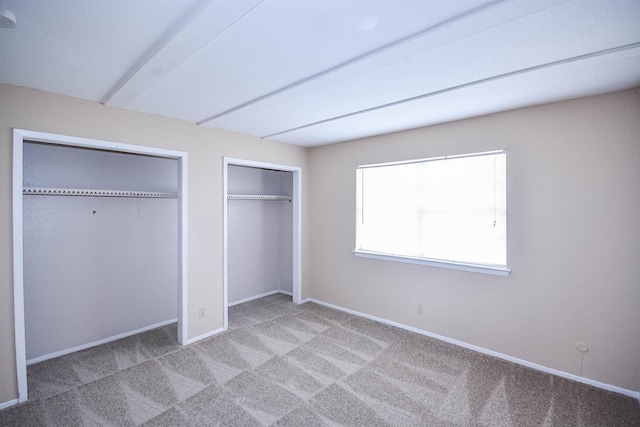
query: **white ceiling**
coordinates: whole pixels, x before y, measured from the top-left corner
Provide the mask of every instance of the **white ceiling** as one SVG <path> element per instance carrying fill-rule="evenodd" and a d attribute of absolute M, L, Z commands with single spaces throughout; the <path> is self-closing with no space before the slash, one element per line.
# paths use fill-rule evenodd
<path fill-rule="evenodd" d="M 91 100 L 111 106 L 142 111 L 303 146 L 315 146 L 539 104 L 640 86 L 640 0 L 241 0 L 0 0 L 0 6 L 18 16 L 16 29 L 0 29 L 0 81 Z"/>

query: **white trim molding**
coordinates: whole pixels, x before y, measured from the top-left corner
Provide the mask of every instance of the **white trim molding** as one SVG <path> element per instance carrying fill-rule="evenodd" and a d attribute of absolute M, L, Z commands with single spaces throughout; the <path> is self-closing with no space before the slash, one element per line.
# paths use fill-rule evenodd
<path fill-rule="evenodd" d="M 92 342 L 80 345 L 72 348 L 66 349 L 45 355 L 31 359 L 26 361 L 27 366 L 33 364 L 79 351 L 110 342 L 148 331 L 165 326 L 169 324 L 176 323 L 178 319 L 175 318 L 136 329 Z"/>
<path fill-rule="evenodd" d="M 257 295 L 256 295 L 249 297 L 236 301 L 228 303 L 228 307 L 231 307 L 247 302 L 257 299 L 276 294 L 282 292 L 279 290 L 273 290 L 275 291 L 271 291 Z"/>
<path fill-rule="evenodd" d="M 504 267 L 497 267 L 485 265 L 473 264 L 451 261 L 439 260 L 413 257 L 397 255 L 379 253 L 361 250 L 353 250 L 355 256 L 380 260 L 407 263 L 456 270 L 486 274 L 501 276 L 508 276 L 511 270 Z"/>
<path fill-rule="evenodd" d="M 219 328 L 201 335 L 189 339 L 182 345 L 186 345 L 194 343 L 213 336 L 226 331 L 228 329 L 225 327 L 221 328 Z"/>
<path fill-rule="evenodd" d="M 13 132 L 13 266 L 14 288 L 14 321 L 16 356 L 16 371 L 18 390 L 17 404 L 28 400 L 27 379 L 27 370 L 24 307 L 23 217 L 23 148 L 25 140 L 66 146 L 90 148 L 178 159 L 178 206 L 178 318 L 178 342 L 185 346 L 188 336 L 187 274 L 188 198 L 188 153 L 179 151 L 64 135 L 19 129 L 15 128 Z M 131 333 L 141 332 L 138 330 Z M 34 364 L 36 359 L 31 360 Z"/>
<path fill-rule="evenodd" d="M 14 318 L 16 361 L 16 370 L 18 390 L 18 403 L 25 402 L 28 398 L 26 362 L 26 349 L 24 303 L 23 234 L 23 143 L 28 134 L 23 131 L 14 129 L 13 134 L 13 264 L 14 290 Z"/>
<path fill-rule="evenodd" d="M 461 341 L 450 338 L 396 322 L 375 316 L 349 309 L 322 301 L 311 298 L 304 301 L 314 303 L 361 317 L 413 332 L 468 349 L 540 371 L 592 386 L 609 391 L 625 395 L 640 400 L 640 391 L 629 390 L 613 385 L 568 373 L 514 357 Z"/>
<path fill-rule="evenodd" d="M 18 399 L 14 399 L 9 401 L 0 403 L 0 410 L 2 410 L 18 404 L 19 402 L 19 400 Z"/>

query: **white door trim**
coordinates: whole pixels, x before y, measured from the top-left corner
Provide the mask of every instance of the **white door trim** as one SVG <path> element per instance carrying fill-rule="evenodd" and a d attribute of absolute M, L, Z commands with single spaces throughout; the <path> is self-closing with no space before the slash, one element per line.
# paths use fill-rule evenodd
<path fill-rule="evenodd" d="M 224 320 L 223 327 L 226 331 L 228 327 L 228 201 L 228 165 L 235 165 L 262 168 L 288 172 L 293 172 L 293 191 L 292 198 L 293 220 L 293 300 L 294 304 L 301 304 L 301 258 L 301 235 L 301 210 L 302 202 L 301 197 L 302 169 L 298 167 L 227 157 L 223 157 L 223 280 Z"/>
<path fill-rule="evenodd" d="M 26 359 L 24 304 L 23 220 L 23 148 L 25 140 L 50 143 L 61 145 L 104 149 L 128 153 L 144 154 L 176 159 L 179 161 L 178 180 L 179 189 L 178 216 L 178 340 L 180 344 L 185 344 L 188 338 L 187 305 L 187 235 L 188 201 L 187 197 L 188 181 L 188 154 L 185 152 L 99 140 L 19 129 L 13 129 L 13 266 L 14 288 L 14 312 L 17 380 L 18 384 L 18 403 L 28 400 Z"/>

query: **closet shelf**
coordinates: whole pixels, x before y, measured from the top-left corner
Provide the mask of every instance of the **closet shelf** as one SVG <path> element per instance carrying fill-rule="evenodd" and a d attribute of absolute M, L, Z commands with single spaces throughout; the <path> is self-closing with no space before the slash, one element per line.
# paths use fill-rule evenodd
<path fill-rule="evenodd" d="M 227 195 L 228 200 L 256 200 L 279 201 L 291 201 L 291 196 L 271 195 L 250 195 L 230 194 Z"/>
<path fill-rule="evenodd" d="M 63 196 L 105 197 L 118 197 L 141 198 L 178 198 L 178 193 L 140 191 L 118 190 L 90 189 L 62 188 L 24 187 L 23 191 L 23 195 Z"/>

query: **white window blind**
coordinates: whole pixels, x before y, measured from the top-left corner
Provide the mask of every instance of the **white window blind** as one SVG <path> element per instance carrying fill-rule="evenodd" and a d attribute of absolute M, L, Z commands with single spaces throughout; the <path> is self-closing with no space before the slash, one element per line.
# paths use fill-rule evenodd
<path fill-rule="evenodd" d="M 356 250 L 395 256 L 494 267 L 506 267 L 506 151 L 497 151 L 459 156 L 419 160 L 392 164 L 361 166 L 357 168 L 357 205 Z"/>

